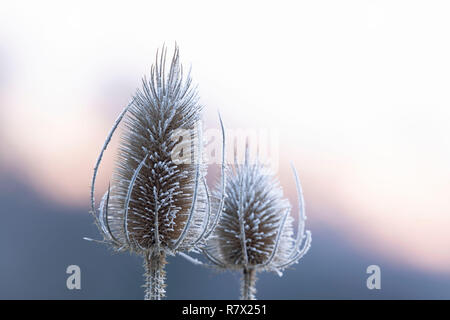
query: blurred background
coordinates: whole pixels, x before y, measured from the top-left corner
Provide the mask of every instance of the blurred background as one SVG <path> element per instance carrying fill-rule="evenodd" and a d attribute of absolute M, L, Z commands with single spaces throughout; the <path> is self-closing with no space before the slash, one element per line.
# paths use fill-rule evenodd
<path fill-rule="evenodd" d="M 449 4 L 445 1 L 152 1 L 19 1 L 1 0 L 0 9 L 0 299 L 143 299 L 142 259 L 128 254 L 116 254 L 102 245 L 82 240 L 83 236 L 101 238 L 89 213 L 89 187 L 95 160 L 113 122 L 150 70 L 157 49 L 165 42 L 171 51 L 176 40 L 184 64 L 192 67 L 192 77 L 199 87 L 207 128 L 217 128 L 217 109 L 221 112 L 228 128 L 276 128 L 279 132 L 279 176 L 286 196 L 296 204 L 295 187 L 288 161 L 294 162 L 302 180 L 308 216 L 307 226 L 313 233 L 312 248 L 303 259 L 280 278 L 274 274 L 260 274 L 257 297 L 263 299 L 450 299 L 450 81 Z M 169 258 L 167 298 L 172 299 L 233 299 L 239 297 L 239 274 L 215 272 L 192 265 L 181 258 Z M 116 137 L 105 155 L 98 179 L 96 199 L 104 192 L 110 177 L 115 155 Z M 72 263 L 81 267 L 81 290 L 67 290 L 66 285 L 66 267 Z M 381 290 L 368 290 L 366 268 L 373 263 L 381 267 Z"/>

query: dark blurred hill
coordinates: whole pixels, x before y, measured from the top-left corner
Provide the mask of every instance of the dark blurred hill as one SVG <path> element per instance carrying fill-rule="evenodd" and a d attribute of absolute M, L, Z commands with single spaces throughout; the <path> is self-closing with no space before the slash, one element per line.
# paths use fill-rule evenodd
<path fill-rule="evenodd" d="M 87 208 L 74 208 L 57 205 L 44 199 L 26 185 L 10 175 L 2 174 L 0 178 L 0 252 L 0 299 L 143 299 L 142 280 L 142 258 L 128 254 L 117 254 L 103 245 L 83 240 L 84 236 L 100 238 Z M 280 278 L 274 274 L 259 274 L 257 298 L 264 299 L 389 299 L 393 298 L 410 299 L 450 299 L 450 277 L 430 274 L 392 265 L 388 261 L 357 250 L 332 229 L 317 225 L 312 229 L 313 239 L 312 249 L 294 269 L 286 271 L 284 276 Z M 167 270 L 168 278 L 167 299 L 234 299 L 239 297 L 239 275 L 235 273 L 219 273 L 192 265 L 179 257 L 170 257 Z M 371 264 L 379 264 L 382 270 L 382 289 L 370 291 L 366 287 L 366 267 Z M 66 267 L 72 264 L 80 265 L 82 274 L 81 291 L 66 289 Z"/>

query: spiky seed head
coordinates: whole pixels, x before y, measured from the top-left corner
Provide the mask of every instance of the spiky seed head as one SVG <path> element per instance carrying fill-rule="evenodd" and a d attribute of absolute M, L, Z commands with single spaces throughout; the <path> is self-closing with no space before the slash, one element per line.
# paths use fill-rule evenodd
<path fill-rule="evenodd" d="M 292 224 L 293 220 L 288 213 L 290 206 L 289 202 L 283 198 L 283 193 L 281 188 L 270 169 L 258 162 L 250 163 L 246 161 L 245 164 L 237 164 L 227 169 L 227 176 L 226 195 L 222 215 L 210 244 L 210 251 L 226 268 L 235 269 L 262 269 L 271 270 L 289 260 L 294 244 Z"/>
<path fill-rule="evenodd" d="M 200 183 L 205 174 L 205 167 L 202 163 L 201 148 L 197 148 L 200 138 L 198 126 L 201 120 L 201 110 L 196 89 L 192 86 L 190 76 L 184 79 L 182 68 L 179 61 L 179 51 L 176 47 L 168 72 L 166 72 L 166 49 L 163 48 L 161 55 L 156 57 L 156 63 L 152 66 L 150 79 L 143 79 L 142 88 L 137 91 L 124 119 L 125 125 L 122 135 L 110 190 L 107 194 L 110 204 L 105 206 L 106 200 L 101 203 L 100 213 L 104 214 L 107 210 L 106 226 L 110 229 L 110 233 L 106 233 L 106 238 L 113 238 L 116 248 L 122 250 L 127 249 L 141 253 L 148 252 L 156 248 L 172 253 L 177 250 L 188 250 L 200 232 L 205 213 L 205 192 Z M 191 154 L 189 161 L 179 161 L 174 156 L 177 149 Z M 181 136 L 178 132 L 189 132 L 188 136 Z"/>

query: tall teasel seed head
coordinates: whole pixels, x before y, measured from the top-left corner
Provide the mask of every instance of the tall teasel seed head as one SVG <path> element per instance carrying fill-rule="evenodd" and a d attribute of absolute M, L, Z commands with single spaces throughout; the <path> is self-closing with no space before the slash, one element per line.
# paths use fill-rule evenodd
<path fill-rule="evenodd" d="M 234 269 L 243 270 L 242 293 L 241 299 L 255 299 L 255 290 L 256 272 L 263 271 L 276 271 L 280 276 L 282 270 L 297 262 L 310 249 L 311 235 L 309 231 L 304 232 L 305 219 L 303 198 L 300 184 L 294 169 L 300 205 L 300 216 L 298 220 L 297 236 L 294 238 L 293 219 L 290 215 L 291 206 L 288 200 L 284 199 L 282 190 L 278 182 L 268 168 L 257 161 L 250 164 L 247 151 L 244 164 L 236 164 L 228 168 L 227 173 L 226 197 L 224 202 L 222 214 L 208 247 L 204 252 L 207 258 L 215 265 L 223 269 Z"/>
<path fill-rule="evenodd" d="M 100 204 L 99 213 L 96 222 L 103 234 L 105 241 L 119 251 L 128 250 L 145 256 L 146 276 L 146 298 L 159 300 L 164 294 L 164 272 L 165 256 L 195 249 L 204 242 L 204 236 L 211 232 L 206 229 L 211 226 L 209 198 L 205 178 L 206 169 L 202 157 L 201 114 L 197 91 L 192 85 L 190 76 L 183 78 L 183 70 L 179 62 L 179 52 L 177 46 L 168 70 L 166 73 L 166 49 L 156 56 L 156 62 L 151 69 L 150 79 L 143 79 L 142 88 L 137 91 L 132 101 L 120 115 L 107 138 L 94 170 L 91 193 L 92 211 L 95 212 L 93 195 L 96 175 L 103 154 L 114 132 L 123 118 L 125 125 L 120 144 L 112 181 Z"/>
<path fill-rule="evenodd" d="M 161 56 L 160 64 L 152 67 L 150 81 L 143 80 L 143 89 L 137 92 L 125 120 L 126 130 L 123 134 L 112 184 L 109 212 L 111 218 L 110 226 L 112 233 L 124 246 L 140 253 L 155 249 L 163 249 L 170 253 L 189 249 L 201 232 L 201 227 L 205 213 L 205 191 L 201 183 L 206 172 L 201 157 L 202 150 L 194 150 L 201 137 L 199 125 L 201 108 L 199 104 L 196 90 L 191 87 L 189 78 L 183 84 L 176 50 L 167 79 L 165 73 L 165 51 Z M 185 163 L 176 158 L 176 149 L 193 151 L 191 159 Z M 178 139 L 183 129 L 190 133 L 188 137 L 182 136 L 182 140 Z"/>

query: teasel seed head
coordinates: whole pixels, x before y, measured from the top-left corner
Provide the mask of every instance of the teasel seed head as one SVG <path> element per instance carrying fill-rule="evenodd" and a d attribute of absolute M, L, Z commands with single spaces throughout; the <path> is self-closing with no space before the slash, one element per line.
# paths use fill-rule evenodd
<path fill-rule="evenodd" d="M 262 271 L 275 271 L 281 276 L 282 270 L 297 262 L 309 250 L 311 242 L 311 233 L 304 230 L 306 217 L 304 213 L 304 203 L 301 188 L 295 168 L 293 167 L 298 192 L 300 215 L 298 221 L 297 236 L 294 238 L 293 219 L 290 214 L 291 206 L 288 200 L 284 199 L 282 190 L 277 180 L 269 168 L 257 161 L 250 163 L 247 149 L 244 164 L 236 164 L 227 168 L 226 196 L 221 217 L 207 248 L 204 252 L 209 261 L 214 265 L 222 269 L 243 270 L 242 291 L 241 299 L 255 299 L 255 291 L 256 273 Z"/>
<path fill-rule="evenodd" d="M 146 279 L 156 275 L 160 276 L 146 287 L 146 298 L 157 299 L 164 296 L 163 269 L 166 254 L 172 255 L 185 251 L 196 250 L 205 244 L 205 235 L 211 233 L 212 222 L 207 186 L 205 180 L 206 166 L 203 162 L 202 130 L 201 125 L 201 106 L 196 88 L 192 86 L 190 75 L 185 78 L 179 60 L 179 51 L 177 45 L 167 72 L 166 71 L 166 49 L 156 56 L 156 63 L 152 66 L 149 80 L 143 79 L 142 88 L 137 91 L 132 101 L 119 116 L 108 136 L 95 166 L 91 192 L 91 203 L 96 222 L 104 237 L 104 242 L 112 245 L 118 251 L 128 250 L 145 256 L 145 268 L 161 268 L 161 270 L 147 270 Z M 95 208 L 94 189 L 97 171 L 103 155 L 115 131 L 123 118 L 125 124 L 121 139 L 112 181 L 101 202 L 97 217 Z"/>

